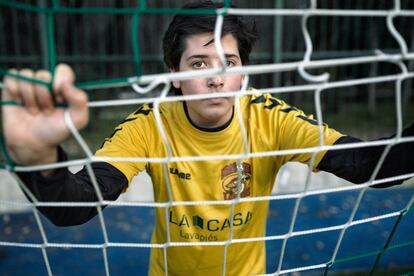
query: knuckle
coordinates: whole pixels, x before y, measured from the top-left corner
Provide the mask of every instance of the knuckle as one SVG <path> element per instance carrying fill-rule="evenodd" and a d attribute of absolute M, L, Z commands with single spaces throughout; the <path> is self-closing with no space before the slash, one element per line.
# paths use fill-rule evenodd
<path fill-rule="evenodd" d="M 17 83 L 20 90 L 25 91 L 23 92 L 28 92 L 32 91 L 33 88 L 31 83 L 29 81 L 22 79 L 18 79 Z M 32 70 L 28 69 L 23 69 L 18 72 L 20 76 L 31 78 L 32 78 L 34 74 Z"/>
<path fill-rule="evenodd" d="M 46 81 L 50 81 L 51 79 L 51 75 L 50 71 L 44 70 L 39 70 L 35 73 L 35 77 L 38 79 Z"/>
<path fill-rule="evenodd" d="M 11 96 L 17 95 L 18 91 L 17 91 L 18 89 L 17 82 L 15 78 L 11 76 L 6 76 L 4 79 L 4 91 L 7 91 Z M 17 70 L 9 70 L 9 72 L 14 74 L 17 73 Z"/>
<path fill-rule="evenodd" d="M 4 89 L 10 92 L 15 92 L 17 88 L 16 82 L 15 79 L 14 79 L 10 77 L 5 77 L 4 80 Z"/>
<path fill-rule="evenodd" d="M 12 68 L 10 69 L 9 69 L 7 73 L 10 74 L 18 74 L 18 70 L 16 68 Z M 8 78 L 14 78 L 12 76 L 8 76 Z"/>
<path fill-rule="evenodd" d="M 21 75 L 29 77 L 33 76 L 34 74 L 33 70 L 26 68 L 22 69 L 21 68 L 20 73 Z"/>
<path fill-rule="evenodd" d="M 51 75 L 49 71 L 44 70 L 40 70 L 35 73 L 35 78 L 44 81 L 49 82 L 51 79 Z M 40 84 L 36 84 L 35 87 L 35 91 L 37 95 L 41 93 L 42 94 L 49 94 L 48 92 L 48 88 L 44 85 Z"/>

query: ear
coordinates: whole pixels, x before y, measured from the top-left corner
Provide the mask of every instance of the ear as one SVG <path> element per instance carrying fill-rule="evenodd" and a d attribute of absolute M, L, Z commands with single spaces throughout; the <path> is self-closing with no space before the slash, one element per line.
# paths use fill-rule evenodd
<path fill-rule="evenodd" d="M 241 78 L 240 88 L 241 87 L 242 87 L 245 80 L 246 75 L 243 74 Z"/>
<path fill-rule="evenodd" d="M 174 87 L 174 88 L 179 89 L 180 89 L 180 81 L 172 81 L 172 83 Z M 173 73 L 177 72 L 175 69 L 171 68 L 170 67 L 170 72 Z"/>

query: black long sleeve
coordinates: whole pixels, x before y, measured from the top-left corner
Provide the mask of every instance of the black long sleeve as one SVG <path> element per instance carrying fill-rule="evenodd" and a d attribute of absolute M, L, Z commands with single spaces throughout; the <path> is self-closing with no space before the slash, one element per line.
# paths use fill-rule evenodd
<path fill-rule="evenodd" d="M 370 179 L 375 168 L 386 146 L 373 146 L 368 147 L 338 150 L 329 150 L 319 164 L 317 168 L 320 170 L 332 173 L 339 177 L 347 180 L 356 184 L 365 183 Z M 376 178 L 379 179 L 412 173 L 414 172 L 414 142 L 407 142 L 394 145 L 390 150 L 385 159 Z M 360 142 L 362 140 L 348 136 L 343 136 L 334 145 Z M 404 180 L 394 181 L 372 186 L 375 188 L 383 188 L 401 184 Z M 410 137 L 414 136 L 414 124 L 403 131 L 402 137 Z"/>
<path fill-rule="evenodd" d="M 72 174 L 67 168 L 61 168 L 56 170 L 55 175 L 48 177 L 44 177 L 38 172 L 19 172 L 18 175 L 39 202 L 97 202 L 98 199 L 86 168 L 84 168 L 76 174 Z M 105 200 L 115 200 L 127 186 L 128 182 L 125 176 L 117 169 L 108 163 L 102 162 L 97 163 L 93 163 L 92 166 L 98 185 Z M 82 224 L 94 217 L 97 213 L 96 207 L 40 207 L 39 210 L 53 223 L 58 226 L 66 226 Z M 67 160 L 66 154 L 60 147 L 58 150 L 59 161 L 63 161 Z"/>

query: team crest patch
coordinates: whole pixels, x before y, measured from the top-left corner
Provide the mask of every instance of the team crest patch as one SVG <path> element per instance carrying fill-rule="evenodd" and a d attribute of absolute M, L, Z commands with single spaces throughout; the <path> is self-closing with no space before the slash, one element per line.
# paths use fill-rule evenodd
<path fill-rule="evenodd" d="M 241 173 L 240 185 L 237 188 L 238 178 L 238 174 L 237 163 L 235 162 L 225 166 L 221 171 L 221 177 L 224 199 L 229 200 L 233 199 L 237 197 L 238 193 L 240 193 L 240 197 L 245 197 L 250 196 L 251 192 L 251 181 L 252 169 L 250 164 L 246 163 L 239 164 Z"/>

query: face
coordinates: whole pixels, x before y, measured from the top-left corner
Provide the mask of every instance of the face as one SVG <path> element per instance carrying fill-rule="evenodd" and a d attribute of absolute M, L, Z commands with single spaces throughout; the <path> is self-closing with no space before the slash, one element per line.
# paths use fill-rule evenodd
<path fill-rule="evenodd" d="M 185 71 L 223 68 L 214 44 L 214 33 L 203 33 L 190 36 L 186 39 L 186 48 L 181 57 L 179 65 L 179 71 Z M 233 97 L 207 99 L 186 101 L 188 112 L 192 122 L 201 127 L 210 128 L 218 127 L 224 125 L 232 116 L 234 101 Z M 216 93 L 218 95 L 223 92 L 236 91 L 240 90 L 242 79 L 242 75 L 230 75 L 226 76 L 216 76 L 179 81 L 173 81 L 174 88 L 181 88 L 183 95 Z M 230 34 L 222 36 L 221 43 L 228 67 L 240 66 L 242 65 L 237 44 L 237 40 Z"/>

